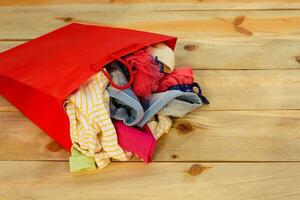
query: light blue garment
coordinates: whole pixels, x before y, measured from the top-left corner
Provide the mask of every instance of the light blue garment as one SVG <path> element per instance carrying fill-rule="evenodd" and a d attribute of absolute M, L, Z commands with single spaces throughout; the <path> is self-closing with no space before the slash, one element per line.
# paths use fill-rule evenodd
<path fill-rule="evenodd" d="M 123 120 L 124 124 L 128 126 L 133 126 L 137 124 L 143 117 L 144 116 L 144 112 L 142 107 L 139 101 L 136 96 L 131 89 L 127 89 L 122 91 L 112 87 L 108 87 L 107 90 L 109 94 L 111 100 L 110 103 L 110 109 L 111 117 L 118 120 Z"/>
<path fill-rule="evenodd" d="M 134 93 L 131 88 L 125 89 L 126 90 L 121 90 L 108 86 L 107 89 L 108 93 L 110 97 L 110 113 L 112 118 L 119 120 L 123 120 L 124 124 L 128 125 L 129 126 L 133 126 L 137 124 L 143 117 L 144 116 L 144 112 L 142 107 L 137 97 Z M 127 83 L 127 79 L 124 73 L 117 63 L 112 63 L 108 71 L 110 74 L 114 83 L 118 84 L 119 85 L 123 85 Z"/>
<path fill-rule="evenodd" d="M 160 93 L 154 93 L 151 98 L 151 99 L 146 102 L 142 102 L 144 110 L 144 115 L 142 120 L 138 123 L 137 127 L 142 127 L 156 114 L 172 101 L 172 100 L 177 99 L 179 100 L 188 102 L 192 104 L 199 104 L 199 107 L 202 103 L 202 102 L 198 95 L 194 93 L 190 92 L 184 92 L 177 90 L 170 90 Z"/>

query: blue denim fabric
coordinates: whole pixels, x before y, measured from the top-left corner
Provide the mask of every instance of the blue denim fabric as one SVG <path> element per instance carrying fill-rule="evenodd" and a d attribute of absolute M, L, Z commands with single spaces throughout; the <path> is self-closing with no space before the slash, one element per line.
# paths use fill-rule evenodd
<path fill-rule="evenodd" d="M 144 112 L 142 107 L 137 97 L 134 93 L 131 88 L 130 88 L 123 90 L 119 90 L 113 87 L 109 86 L 107 88 L 108 93 L 110 97 L 110 113 L 112 118 L 119 120 L 123 120 L 124 124 L 128 125 L 129 126 L 133 126 L 137 124 L 143 117 L 144 116 Z M 119 85 L 126 84 L 127 80 L 125 73 L 122 70 L 117 63 L 112 63 L 108 71 L 110 74 L 114 82 L 115 83 Z"/>

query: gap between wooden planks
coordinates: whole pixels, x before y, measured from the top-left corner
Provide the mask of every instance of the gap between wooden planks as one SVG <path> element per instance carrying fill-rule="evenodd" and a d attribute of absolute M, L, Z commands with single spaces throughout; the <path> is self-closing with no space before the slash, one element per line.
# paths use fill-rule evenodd
<path fill-rule="evenodd" d="M 276 11 L 259 11 L 255 10 L 251 11 L 185 11 L 141 11 L 134 8 L 131 9 L 130 5 L 123 5 L 123 11 L 110 11 L 115 6 L 110 6 L 105 12 L 100 4 L 92 6 L 80 7 L 58 6 L 28 7 L 6 8 L 0 7 L 0 39 L 25 39 L 34 38 L 67 24 L 73 22 L 77 22 L 118 27 L 122 27 L 173 35 L 183 39 L 196 39 L 212 37 L 252 37 L 256 36 L 283 37 L 295 37 L 299 36 L 300 29 L 299 25 L 300 21 L 300 10 Z M 156 4 L 157 8 L 161 5 Z"/>
<path fill-rule="evenodd" d="M 286 199 L 291 200 L 298 200 L 300 197 L 299 187 L 300 183 L 300 177 L 299 172 L 300 163 L 253 163 L 249 164 L 237 163 L 152 163 L 148 165 L 140 163 L 113 163 L 108 167 L 104 169 L 82 174 L 67 174 L 68 167 L 68 163 L 38 162 L 28 162 L 2 161 L 0 164 L 0 196 L 4 199 L 38 199 L 42 200 L 63 199 L 81 200 L 82 199 L 195 199 L 204 198 L 208 200 L 222 199 L 227 200 L 237 199 L 250 200 L 254 199 L 259 200 L 267 199 L 278 200 Z"/>

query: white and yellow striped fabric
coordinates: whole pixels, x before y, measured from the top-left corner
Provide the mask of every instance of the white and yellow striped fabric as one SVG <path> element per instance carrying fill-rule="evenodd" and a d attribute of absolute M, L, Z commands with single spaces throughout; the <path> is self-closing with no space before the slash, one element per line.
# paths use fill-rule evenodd
<path fill-rule="evenodd" d="M 169 132 L 170 129 L 172 125 L 172 121 L 170 117 L 164 115 L 158 114 L 157 117 L 157 121 L 155 120 L 153 120 L 147 123 L 148 126 L 156 140 L 157 140 L 163 135 Z"/>
<path fill-rule="evenodd" d="M 123 161 L 130 160 L 130 153 L 127 153 L 119 146 L 116 131 L 110 118 L 109 103 L 109 96 L 106 90 L 108 80 L 101 71 L 99 72 L 91 78 L 87 83 L 79 88 L 74 94 L 70 96 L 66 102 L 66 111 L 70 121 L 70 135 L 74 147 L 83 153 L 88 156 L 94 157 L 96 163 L 99 168 L 103 168 L 111 162 L 111 158 L 117 159 Z"/>

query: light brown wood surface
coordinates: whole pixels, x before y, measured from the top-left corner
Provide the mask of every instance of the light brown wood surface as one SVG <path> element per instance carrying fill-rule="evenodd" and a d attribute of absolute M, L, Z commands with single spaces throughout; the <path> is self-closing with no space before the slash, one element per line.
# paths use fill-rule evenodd
<path fill-rule="evenodd" d="M 146 11 L 130 5 L 123 5 L 109 11 L 108 8 L 115 8 L 110 5 L 109 7 L 100 5 L 76 5 L 72 6 L 42 6 L 36 7 L 32 6 L 18 7 L 0 7 L 0 16 L 1 20 L 0 25 L 0 38 L 2 41 L 9 40 L 18 40 L 31 39 L 72 22 L 77 22 L 137 29 L 141 30 L 173 35 L 177 36 L 180 39 L 184 39 L 188 40 L 197 39 L 197 40 L 209 37 L 227 38 L 230 37 L 239 38 L 264 36 L 269 37 L 298 38 L 300 30 L 299 24 L 300 22 L 300 10 L 244 10 L 231 11 L 229 10 L 222 11 L 176 10 L 157 10 L 155 9 Z M 160 8 L 160 5 L 154 4 Z"/>
<path fill-rule="evenodd" d="M 67 174 L 68 166 L 66 162 L 22 162 L 22 166 L 17 166 L 15 161 L 2 161 L 0 165 L 2 175 L 1 180 L 6 183 L 0 185 L 0 196 L 4 199 L 39 199 L 44 200 L 61 199 L 72 200 L 91 199 L 95 200 L 102 199 L 177 199 L 200 199 L 204 198 L 208 200 L 222 199 L 223 200 L 241 199 L 248 200 L 262 200 L 269 199 L 280 200 L 285 199 L 294 200 L 298 200 L 300 193 L 299 194 L 300 175 L 295 173 L 300 169 L 300 163 L 199 163 L 152 163 L 148 165 L 140 163 L 114 163 L 102 171 L 98 170 L 93 172 L 76 175 Z"/>
<path fill-rule="evenodd" d="M 174 125 L 170 132 L 159 140 L 153 162 L 148 165 L 139 162 L 137 158 L 125 163 L 114 162 L 103 170 L 70 175 L 68 167 L 68 153 L 0 96 L 0 200 L 31 199 L 191 199 L 235 200 L 239 199 L 252 200 L 300 200 L 300 24 L 300 0 L 246 0 L 190 0 L 186 1 L 178 0 L 99 0 L 30 0 L 26 1 L 16 0 L 7 1 L 3 0 L 0 4 L 0 51 L 6 50 L 71 22 L 79 22 L 138 29 L 173 35 L 179 38 L 176 50 L 176 66 L 192 65 L 196 79 L 201 85 L 211 104 L 200 108 L 181 119 L 174 119 Z"/>
<path fill-rule="evenodd" d="M 49 5 L 72 5 L 76 4 L 85 5 L 100 5 L 104 7 L 114 5 L 114 7 L 118 7 L 119 4 L 121 9 L 122 6 L 130 4 L 131 6 L 135 6 L 141 9 L 146 10 L 150 10 L 156 8 L 161 8 L 169 10 L 229 10 L 237 10 L 244 9 L 248 10 L 257 9 L 291 9 L 300 8 L 300 0 L 4 0 L 0 2 L 0 6 L 14 6 Z M 145 3 L 148 6 L 144 6 Z"/>
<path fill-rule="evenodd" d="M 160 139 L 157 146 L 154 161 L 242 161 L 300 161 L 300 132 L 299 134 L 300 126 L 300 111 L 204 111 L 199 109 L 181 119 L 176 119 L 171 131 Z M 1 147 L 0 150 L 0 160 L 68 160 L 68 153 L 56 145 L 48 136 L 22 115 L 17 112 L 0 112 Z"/>
<path fill-rule="evenodd" d="M 30 39 L 72 22 L 77 22 L 137 29 L 141 30 L 173 35 L 177 36 L 181 39 L 196 39 L 233 37 L 256 37 L 260 36 L 271 37 L 281 37 L 298 38 L 300 30 L 299 24 L 300 22 L 300 10 L 255 10 L 219 11 L 211 10 L 207 11 L 191 10 L 157 10 L 155 9 L 147 11 L 138 9 L 138 7 L 128 5 L 118 6 L 115 10 L 109 11 L 109 7 L 104 7 L 101 5 L 87 5 L 85 6 L 64 6 L 36 7 L 30 6 L 15 8 L 0 7 L 0 16 L 1 20 L 0 25 L 0 39 L 19 40 Z M 155 4 L 156 8 L 160 8 L 160 4 Z"/>

